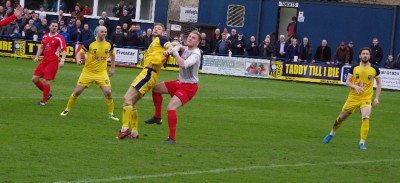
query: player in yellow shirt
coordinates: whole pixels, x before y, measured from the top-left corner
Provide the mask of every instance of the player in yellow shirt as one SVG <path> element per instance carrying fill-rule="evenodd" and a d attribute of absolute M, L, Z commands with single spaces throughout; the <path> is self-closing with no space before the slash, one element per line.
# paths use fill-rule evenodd
<path fill-rule="evenodd" d="M 107 34 L 107 29 L 103 26 L 99 26 L 97 30 L 96 37 L 84 43 L 82 50 L 76 56 L 77 64 L 82 64 L 81 58 L 86 56 L 85 64 L 81 74 L 78 80 L 77 85 L 69 98 L 67 105 L 65 109 L 60 115 L 65 116 L 70 112 L 80 94 L 93 83 L 99 86 L 103 93 L 106 99 L 106 104 L 108 112 L 109 118 L 116 121 L 120 120 L 115 116 L 113 112 L 114 108 L 114 104 L 111 93 L 111 86 L 109 76 L 114 75 L 115 71 L 115 56 L 113 48 L 113 44 L 109 41 L 104 38 Z M 107 73 L 107 61 L 109 57 L 112 63 Z"/>
<path fill-rule="evenodd" d="M 345 119 L 350 115 L 358 108 L 360 109 L 362 118 L 361 125 L 359 147 L 360 150 L 366 150 L 366 141 L 369 130 L 369 120 L 371 112 L 371 102 L 373 95 L 373 91 L 374 81 L 375 79 L 377 85 L 376 90 L 375 97 L 372 104 L 375 107 L 377 107 L 379 103 L 379 98 L 381 91 L 381 83 L 380 72 L 378 68 L 370 63 L 371 53 L 370 48 L 362 48 L 359 53 L 360 64 L 352 67 L 351 68 L 347 77 L 346 84 L 350 89 L 348 97 L 343 107 L 341 112 L 338 117 L 335 121 L 332 129 L 330 133 L 323 138 L 323 143 L 329 143 L 336 133 L 337 130 Z"/>
<path fill-rule="evenodd" d="M 163 25 L 155 22 L 153 29 L 153 40 L 144 55 L 144 60 L 143 69 L 134 80 L 131 84 L 124 97 L 123 102 L 122 126 L 117 135 L 116 139 L 123 139 L 127 137 L 131 139 L 136 139 L 139 137 L 138 128 L 138 113 L 136 107 L 137 101 L 141 99 L 144 95 L 154 87 L 160 74 L 161 68 L 167 59 L 167 57 L 169 54 L 168 49 L 172 47 L 166 36 L 163 36 L 164 30 L 165 29 Z"/>

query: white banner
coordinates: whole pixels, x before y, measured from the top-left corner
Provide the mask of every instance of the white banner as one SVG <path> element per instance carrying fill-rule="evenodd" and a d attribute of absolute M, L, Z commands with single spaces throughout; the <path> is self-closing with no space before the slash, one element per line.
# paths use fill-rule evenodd
<path fill-rule="evenodd" d="M 202 73 L 216 74 L 236 76 L 254 77 L 261 78 L 268 78 L 270 70 L 270 60 L 264 59 L 243 58 L 233 57 L 220 56 L 204 55 L 203 60 Z"/>
<path fill-rule="evenodd" d="M 400 90 L 400 70 L 396 70 L 390 69 L 379 68 L 380 72 L 380 75 L 382 83 L 382 88 L 386 89 L 399 90 Z M 341 78 L 342 84 L 346 85 L 345 84 L 345 80 L 346 82 L 347 75 L 351 67 L 352 66 L 344 66 L 342 69 L 342 76 Z M 376 87 L 376 83 L 374 83 L 375 88 Z"/>
<path fill-rule="evenodd" d="M 138 62 L 138 51 L 137 49 L 119 48 L 115 48 L 116 58 L 116 62 L 130 63 L 135 64 Z"/>
<path fill-rule="evenodd" d="M 180 22 L 197 22 L 198 18 L 198 8 L 196 7 L 180 7 Z"/>

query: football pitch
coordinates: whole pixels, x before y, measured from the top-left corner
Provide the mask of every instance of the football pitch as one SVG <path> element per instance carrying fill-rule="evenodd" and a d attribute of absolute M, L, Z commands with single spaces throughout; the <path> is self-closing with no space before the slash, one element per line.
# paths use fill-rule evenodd
<path fill-rule="evenodd" d="M 53 98 L 43 107 L 36 105 L 41 95 L 31 81 L 31 77 L 36 64 L 28 60 L 0 57 L 0 182 L 398 182 L 400 178 L 400 133 L 399 116 L 400 92 L 383 91 L 380 98 L 381 105 L 372 112 L 369 137 L 366 152 L 358 149 L 359 132 L 361 120 L 358 110 L 344 123 L 330 144 L 323 144 L 322 139 L 329 131 L 348 94 L 348 87 L 325 85 L 200 74 L 200 88 L 195 98 L 178 111 L 177 144 L 162 144 L 168 133 L 166 107 L 170 97 L 164 94 L 163 117 L 163 125 L 148 125 L 142 122 L 153 115 L 153 106 L 150 93 L 138 102 L 140 140 L 116 140 L 115 137 L 122 124 L 108 119 L 103 94 L 94 84 L 79 97 L 75 106 L 67 117 L 62 117 L 58 114 L 63 110 L 79 76 L 82 66 L 67 64 L 59 71 L 56 79 L 52 84 Z M 121 118 L 122 98 L 128 87 L 140 70 L 135 68 L 116 68 L 116 74 L 111 79 L 116 115 Z M 177 72 L 163 70 L 159 81 L 177 78 Z"/>

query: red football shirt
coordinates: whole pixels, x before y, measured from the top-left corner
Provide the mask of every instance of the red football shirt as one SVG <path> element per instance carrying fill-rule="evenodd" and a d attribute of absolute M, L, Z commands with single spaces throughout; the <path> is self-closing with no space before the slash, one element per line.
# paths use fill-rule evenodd
<path fill-rule="evenodd" d="M 56 33 L 55 35 L 50 35 L 50 33 L 48 33 L 44 35 L 41 42 L 44 48 L 43 52 L 44 58 L 43 57 L 43 62 L 47 62 L 56 61 L 58 62 L 58 57 L 59 53 L 66 50 L 66 43 L 64 37 L 60 34 Z"/>

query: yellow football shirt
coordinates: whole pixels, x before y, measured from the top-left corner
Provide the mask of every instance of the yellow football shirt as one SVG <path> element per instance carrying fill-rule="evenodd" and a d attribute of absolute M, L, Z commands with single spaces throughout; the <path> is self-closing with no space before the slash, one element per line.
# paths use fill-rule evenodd
<path fill-rule="evenodd" d="M 163 53 L 169 45 L 170 43 L 167 38 L 168 37 L 162 36 L 158 37 L 154 37 L 152 41 L 144 55 L 144 59 L 143 64 L 144 67 L 147 67 L 151 65 L 156 68 L 157 73 L 159 72 L 162 66 L 167 59 L 163 54 Z"/>
<path fill-rule="evenodd" d="M 113 55 L 114 53 L 113 45 L 110 41 L 106 40 L 105 40 L 101 42 L 97 41 L 96 38 L 94 38 L 84 43 L 81 53 L 87 53 L 86 59 L 83 71 L 88 71 L 94 73 L 102 72 L 106 72 L 107 70 L 107 60 L 109 57 L 109 55 Z"/>
<path fill-rule="evenodd" d="M 349 94 L 349 98 L 357 99 L 362 100 L 371 100 L 373 96 L 373 89 L 374 81 L 377 76 L 378 78 L 380 73 L 379 69 L 375 66 L 370 64 L 365 67 L 360 64 L 358 65 L 352 66 L 349 72 L 352 76 L 351 83 L 352 83 L 359 86 L 363 88 L 364 92 L 360 94 L 358 94 L 356 90 L 352 88 L 350 90 Z"/>

